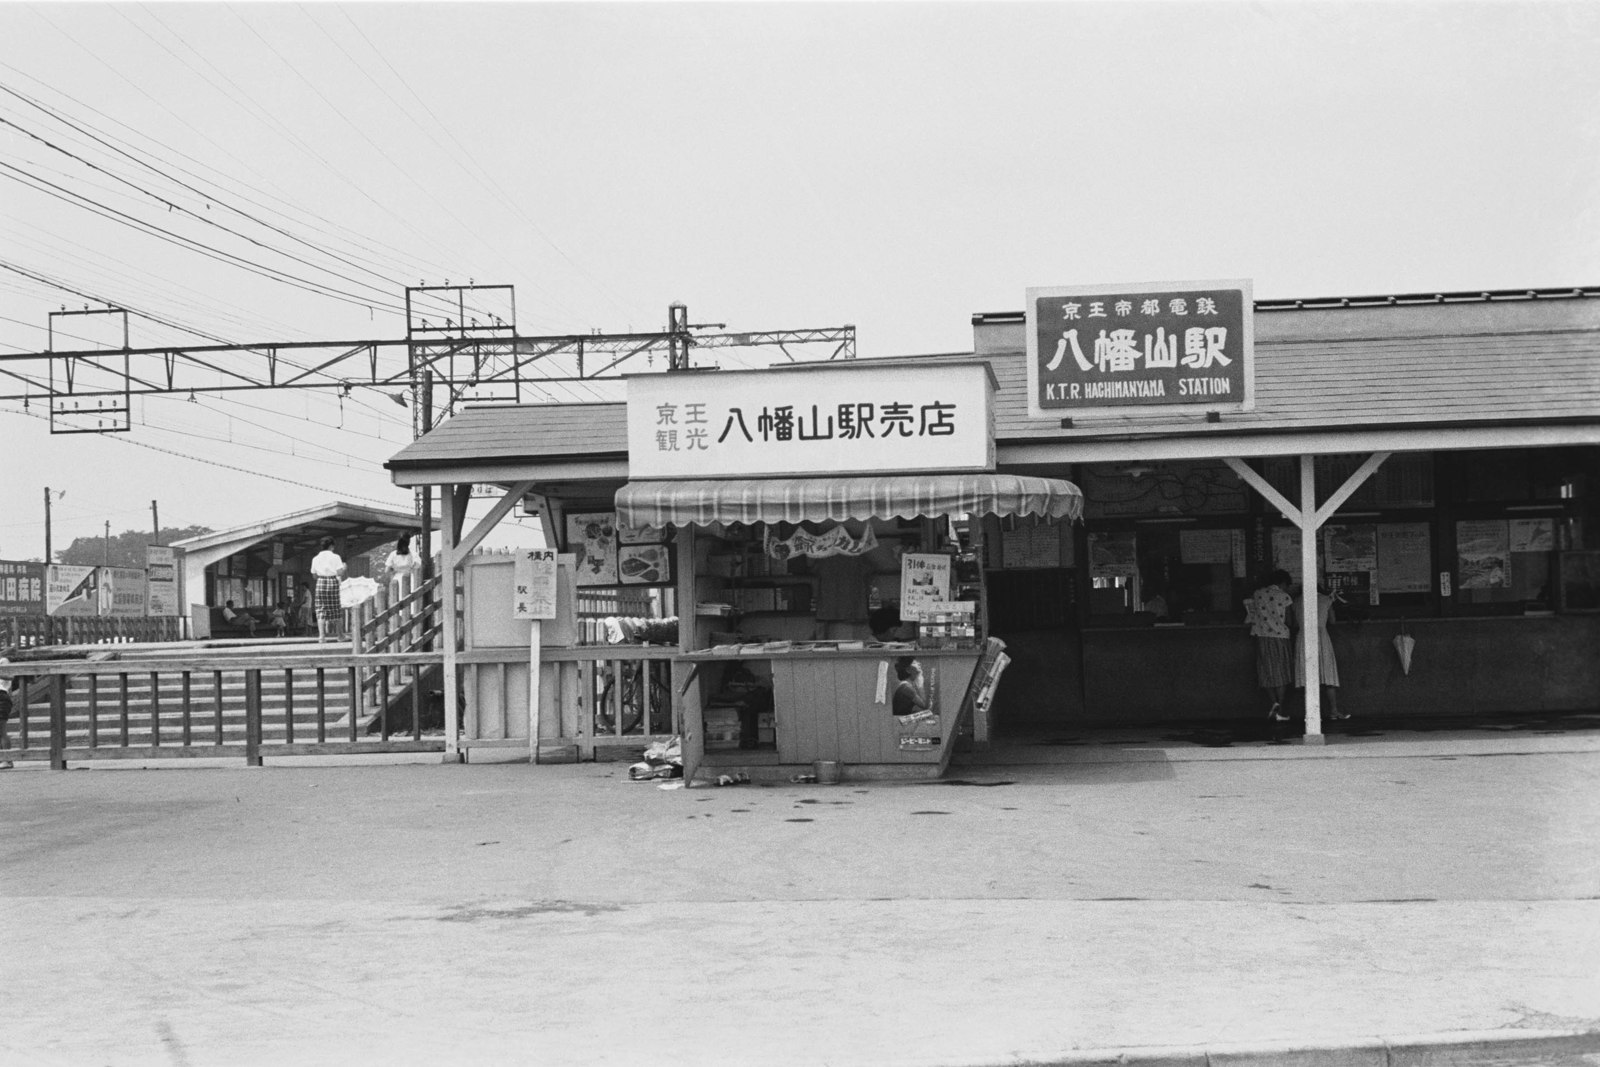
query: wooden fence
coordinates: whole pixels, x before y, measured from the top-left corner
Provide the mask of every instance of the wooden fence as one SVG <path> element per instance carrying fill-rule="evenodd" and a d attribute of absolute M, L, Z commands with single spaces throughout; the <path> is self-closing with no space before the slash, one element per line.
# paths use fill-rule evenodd
<path fill-rule="evenodd" d="M 16 616 L 0 616 L 0 655 L 12 650 L 32 649 L 53 645 L 72 645 L 167 642 L 184 640 L 184 619 L 180 617 L 117 617 L 20 615 Z"/>
<path fill-rule="evenodd" d="M 0 680 L 24 679 L 14 695 L 8 759 L 48 759 L 53 768 L 64 769 L 69 761 L 112 758 L 239 757 L 256 767 L 268 756 L 355 753 L 444 751 L 443 735 L 424 737 L 424 703 L 437 696 L 419 681 L 442 662 L 439 652 L 383 655 L 249 656 L 201 656 L 94 661 L 40 661 L 0 664 Z M 387 704 L 365 717 L 350 696 L 359 689 L 358 673 L 369 666 L 398 670 L 410 688 L 406 730 L 392 734 L 389 719 L 398 711 Z"/>

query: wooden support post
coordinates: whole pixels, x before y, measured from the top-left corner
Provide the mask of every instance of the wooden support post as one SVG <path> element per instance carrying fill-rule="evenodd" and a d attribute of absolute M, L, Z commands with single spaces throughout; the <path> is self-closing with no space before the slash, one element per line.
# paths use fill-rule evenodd
<path fill-rule="evenodd" d="M 244 672 L 245 676 L 244 696 L 245 700 L 245 730 L 246 760 L 247 766 L 256 767 L 262 766 L 261 744 L 262 732 L 261 669 L 248 669 Z"/>
<path fill-rule="evenodd" d="M 457 516 L 458 496 L 448 488 L 440 494 L 443 543 L 440 552 L 440 609 L 443 613 L 443 678 L 445 738 L 444 762 L 461 762 L 462 757 L 459 740 L 458 623 L 456 612 L 456 594 L 458 582 L 458 556 L 459 533 L 464 516 Z"/>
<path fill-rule="evenodd" d="M 535 765 L 540 762 L 539 743 L 541 688 L 541 621 L 535 618 L 530 625 L 529 655 L 528 712 L 529 749 L 530 763 Z"/>
<path fill-rule="evenodd" d="M 66 746 L 66 708 L 65 693 L 67 677 L 61 673 L 52 676 L 50 684 L 50 767 L 56 770 L 66 770 L 65 750 Z"/>
<path fill-rule="evenodd" d="M 1300 629 L 1305 690 L 1305 743 L 1313 744 L 1322 743 L 1320 709 L 1320 645 L 1318 619 L 1318 591 L 1317 544 L 1319 528 L 1316 505 L 1314 456 L 1307 454 L 1300 456 L 1300 471 L 1301 607 Z"/>

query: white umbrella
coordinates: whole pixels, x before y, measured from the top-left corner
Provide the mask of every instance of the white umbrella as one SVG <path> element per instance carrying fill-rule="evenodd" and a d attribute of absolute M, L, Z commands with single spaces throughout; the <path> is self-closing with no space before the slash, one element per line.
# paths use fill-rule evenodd
<path fill-rule="evenodd" d="M 1402 632 L 1394 638 L 1393 644 L 1399 656 L 1403 673 L 1409 675 L 1415 641 L 1408 633 Z"/>

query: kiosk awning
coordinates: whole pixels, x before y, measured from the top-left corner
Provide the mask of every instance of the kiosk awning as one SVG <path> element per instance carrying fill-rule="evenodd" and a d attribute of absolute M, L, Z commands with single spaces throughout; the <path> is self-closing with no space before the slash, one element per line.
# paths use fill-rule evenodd
<path fill-rule="evenodd" d="M 1030 476 L 988 473 L 933 473 L 917 475 L 791 478 L 635 481 L 625 485 L 616 493 L 617 522 L 628 526 L 730 522 L 788 522 L 974 514 L 1017 515 L 1078 519 L 1082 512 L 1082 492 L 1068 481 Z"/>

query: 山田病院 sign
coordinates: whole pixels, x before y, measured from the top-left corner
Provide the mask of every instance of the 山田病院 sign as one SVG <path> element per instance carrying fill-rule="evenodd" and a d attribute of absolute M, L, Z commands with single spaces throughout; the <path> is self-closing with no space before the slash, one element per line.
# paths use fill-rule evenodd
<path fill-rule="evenodd" d="M 1196 404 L 1208 410 L 1249 410 L 1253 405 L 1252 283 L 1236 281 L 1178 282 L 1027 289 L 1026 322 L 1030 416 L 1048 417 L 1101 409 L 1149 409 Z"/>
<path fill-rule="evenodd" d="M 631 376 L 626 383 L 630 478 L 736 477 L 922 471 L 984 471 L 993 469 L 991 422 L 992 373 L 986 364 L 858 361 L 846 365 L 806 366 L 770 371 L 705 371 Z"/>

